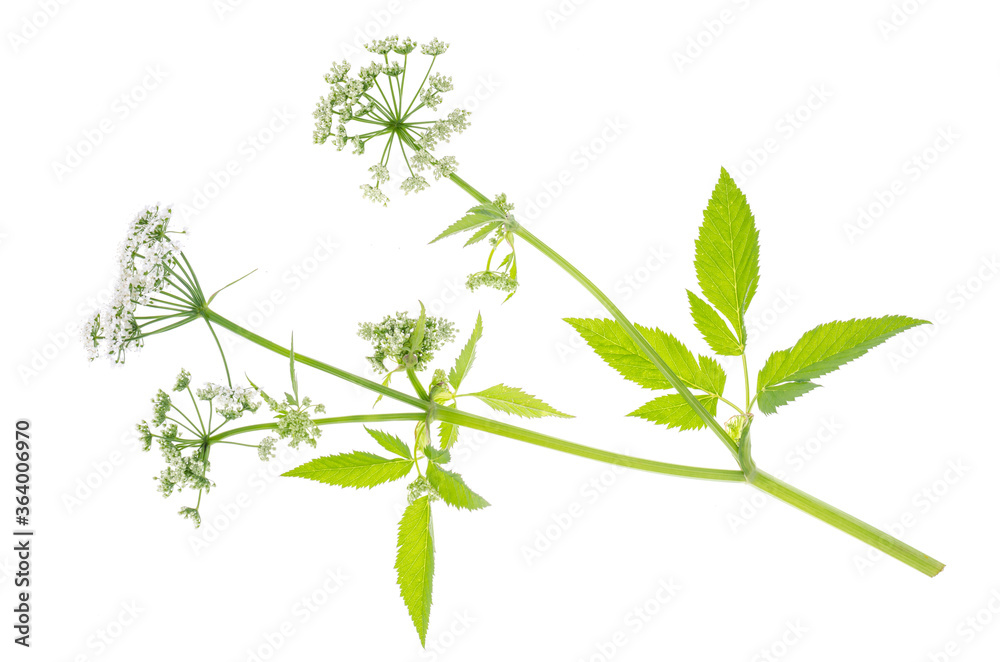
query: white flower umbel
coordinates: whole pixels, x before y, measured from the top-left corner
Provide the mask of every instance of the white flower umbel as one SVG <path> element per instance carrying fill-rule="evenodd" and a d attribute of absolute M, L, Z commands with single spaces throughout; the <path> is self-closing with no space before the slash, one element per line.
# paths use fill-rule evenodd
<path fill-rule="evenodd" d="M 183 257 L 175 237 L 184 232 L 170 229 L 171 206 L 152 205 L 141 210 L 131 222 L 127 235 L 118 252 L 118 274 L 110 301 L 83 324 L 82 332 L 89 358 L 108 357 L 115 363 L 124 363 L 126 353 L 140 349 L 146 337 L 186 324 L 197 316 L 197 309 L 203 300 L 197 281 Z M 141 307 L 146 314 L 137 314 Z"/>
<path fill-rule="evenodd" d="M 389 182 L 389 161 L 396 143 L 410 176 L 403 180 L 401 189 L 406 193 L 423 191 L 428 185 L 427 180 L 416 173 L 431 167 L 436 179 L 450 176 L 458 167 L 453 156 L 436 157 L 433 153 L 438 144 L 469 127 L 468 111 L 457 108 L 442 118 L 421 120 L 419 114 L 424 108 L 436 111 L 442 102 L 444 93 L 453 90 L 452 78 L 432 71 L 437 58 L 448 50 L 448 44 L 435 39 L 421 46 L 421 53 L 432 58 L 421 80 L 420 73 L 414 74 L 420 82 L 415 91 L 407 90 L 408 68 L 412 65 L 411 56 L 417 44 L 408 38 L 393 36 L 366 45 L 367 50 L 377 56 L 376 61 L 359 69 L 357 78 L 349 77 L 351 65 L 345 61 L 340 64 L 334 63 L 325 79 L 330 86 L 329 92 L 321 98 L 314 113 L 315 121 L 314 142 L 320 144 L 331 141 L 339 151 L 350 145 L 354 154 L 363 155 L 370 141 L 387 137 L 378 162 L 369 169 L 376 183 L 361 185 L 362 197 L 384 206 L 390 202 L 382 187 Z M 389 56 L 402 56 L 402 62 Z"/>
<path fill-rule="evenodd" d="M 443 318 L 427 316 L 424 321 L 423 337 L 418 347 L 411 353 L 409 345 L 410 340 L 418 324 L 418 320 L 411 318 L 407 312 L 398 312 L 394 315 L 388 315 L 379 323 L 360 323 L 358 336 L 372 343 L 374 354 L 367 359 L 375 371 L 380 374 L 397 370 L 406 365 L 408 356 L 412 356 L 413 370 L 422 371 L 434 357 L 434 352 L 439 349 L 446 343 L 454 339 L 456 331 L 453 323 Z M 397 364 L 393 369 L 385 365 L 387 358 Z"/>

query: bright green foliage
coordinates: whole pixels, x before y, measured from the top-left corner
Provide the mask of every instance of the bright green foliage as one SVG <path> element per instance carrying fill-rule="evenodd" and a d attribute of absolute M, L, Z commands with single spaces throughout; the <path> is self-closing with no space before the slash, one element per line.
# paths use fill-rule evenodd
<path fill-rule="evenodd" d="M 502 213 L 491 204 L 484 204 L 475 206 L 467 211 L 465 216 L 455 222 L 429 243 L 434 243 L 451 235 L 474 229 L 486 224 L 504 220 L 506 216 Z M 475 243 L 470 240 L 470 243 Z"/>
<path fill-rule="evenodd" d="M 434 540 L 430 496 L 423 496 L 414 500 L 406 509 L 399 524 L 397 543 L 397 553 L 395 565 L 400 592 L 417 630 L 422 645 L 425 645 L 432 600 L 432 585 L 434 569 Z"/>
<path fill-rule="evenodd" d="M 371 436 L 386 450 L 405 459 L 412 460 L 412 455 L 409 447 L 400 440 L 397 436 L 378 430 L 365 427 L 366 432 Z"/>
<path fill-rule="evenodd" d="M 459 431 L 459 426 L 449 423 L 441 422 L 439 426 L 439 434 L 441 446 L 443 449 L 447 449 L 453 446 L 458 439 Z"/>
<path fill-rule="evenodd" d="M 904 316 L 886 316 L 879 318 L 869 318 L 838 321 L 822 324 L 804 334 L 792 348 L 775 352 L 768 358 L 758 375 L 757 389 L 760 409 L 766 414 L 774 413 L 775 409 L 816 386 L 810 380 L 824 375 L 857 358 L 889 338 L 905 330 L 928 322 Z M 777 388 L 785 383 L 797 383 L 801 386 Z"/>
<path fill-rule="evenodd" d="M 552 416 L 572 419 L 571 415 L 560 412 L 536 397 L 526 393 L 519 388 L 499 384 L 476 393 L 464 394 L 478 398 L 494 410 L 527 418 L 534 418 Z"/>
<path fill-rule="evenodd" d="M 705 297 L 731 324 L 741 347 L 746 345 L 745 314 L 756 291 L 758 280 L 758 234 L 751 211 L 743 194 L 726 171 L 722 169 L 720 178 L 704 213 L 704 219 L 696 244 L 695 266 L 700 287 Z"/>
<path fill-rule="evenodd" d="M 327 484 L 345 487 L 366 488 L 405 477 L 414 465 L 413 461 L 404 458 L 388 459 L 366 452 L 356 451 L 351 453 L 321 457 L 299 466 L 283 474 L 283 476 L 306 478 Z"/>
<path fill-rule="evenodd" d="M 451 370 L 448 377 L 450 384 L 455 391 L 458 390 L 462 381 L 469 372 L 474 361 L 476 345 L 482 336 L 483 328 L 482 317 L 479 313 L 474 329 L 470 338 L 460 353 L 455 365 Z"/>
<path fill-rule="evenodd" d="M 455 507 L 473 510 L 484 508 L 490 505 L 487 501 L 470 489 L 459 474 L 441 468 L 432 462 L 427 467 L 426 476 L 428 480 L 444 502 Z"/>
<path fill-rule="evenodd" d="M 665 425 L 669 428 L 678 428 L 682 430 L 690 430 L 704 428 L 706 424 L 679 394 L 671 394 L 653 399 L 628 415 L 646 419 L 656 424 Z M 697 395 L 695 396 L 709 412 L 714 416 L 717 410 L 718 398 L 711 395 Z"/>
<path fill-rule="evenodd" d="M 740 343 L 717 311 L 701 298 L 689 290 L 688 295 L 692 315 L 696 327 L 714 352 L 719 355 L 738 356 L 742 354 L 743 350 Z"/>

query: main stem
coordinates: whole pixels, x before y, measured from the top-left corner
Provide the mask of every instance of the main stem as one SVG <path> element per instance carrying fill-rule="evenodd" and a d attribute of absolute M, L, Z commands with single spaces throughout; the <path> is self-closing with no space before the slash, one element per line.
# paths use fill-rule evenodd
<path fill-rule="evenodd" d="M 718 422 L 694 396 L 636 328 L 604 293 L 580 271 L 521 225 L 510 219 L 508 229 L 541 252 L 581 284 L 615 319 L 618 324 L 706 424 L 741 463 L 741 480 L 837 528 L 931 577 L 935 576 L 944 568 L 943 564 L 890 535 L 757 469 L 749 458 L 749 439 L 742 458 L 738 446 Z M 449 178 L 481 204 L 489 204 L 490 200 L 454 172 Z"/>
<path fill-rule="evenodd" d="M 744 482 L 744 477 L 741 471 L 687 466 L 642 459 L 585 446 L 451 408 L 439 407 L 428 402 L 306 356 L 296 350 L 295 361 L 301 363 L 417 408 L 425 413 L 361 415 L 314 420 L 318 424 L 412 420 L 423 420 L 433 405 L 435 419 L 498 435 L 563 452 L 620 466 L 634 468 L 662 474 L 727 482 Z M 205 307 L 202 311 L 203 316 L 222 327 L 284 357 L 291 355 L 289 350 L 227 319 Z M 212 440 L 220 440 L 240 433 L 274 429 L 277 424 L 269 423 L 232 429 L 214 436 Z"/>

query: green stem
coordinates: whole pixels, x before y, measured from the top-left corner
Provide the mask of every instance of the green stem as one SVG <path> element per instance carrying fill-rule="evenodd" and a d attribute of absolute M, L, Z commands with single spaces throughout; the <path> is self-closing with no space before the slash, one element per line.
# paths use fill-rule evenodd
<path fill-rule="evenodd" d="M 839 529 L 844 532 L 931 577 L 937 576 L 945 566 L 940 562 L 886 533 L 764 472 L 758 471 L 747 480 L 754 487 L 791 505 Z"/>
<path fill-rule="evenodd" d="M 365 423 L 411 421 L 415 422 L 424 420 L 425 414 L 418 412 L 410 413 L 395 413 L 356 415 L 312 419 L 318 425 L 327 425 L 351 423 Z M 229 429 L 210 438 L 210 442 L 214 443 L 223 439 L 241 434 L 261 431 L 265 431 L 277 429 L 279 423 L 264 423 Z"/>
<path fill-rule="evenodd" d="M 365 378 L 295 352 L 295 358 L 297 362 L 337 377 L 366 389 L 415 407 L 423 411 L 428 408 L 428 403 L 414 397 Z M 230 331 L 284 357 L 290 357 L 290 350 L 270 341 L 242 327 L 207 308 L 203 308 L 202 314 L 208 321 L 213 322 Z"/>
<path fill-rule="evenodd" d="M 509 438 L 550 449 L 610 464 L 657 473 L 692 478 L 730 482 L 744 482 L 745 478 L 741 471 L 687 466 L 661 462 L 624 455 L 582 445 L 487 418 L 448 407 L 438 407 L 434 413 L 437 420 Z"/>

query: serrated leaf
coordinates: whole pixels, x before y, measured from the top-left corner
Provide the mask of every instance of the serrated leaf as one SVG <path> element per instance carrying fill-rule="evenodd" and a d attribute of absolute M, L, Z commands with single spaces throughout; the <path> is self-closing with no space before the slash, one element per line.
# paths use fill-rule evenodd
<path fill-rule="evenodd" d="M 812 390 L 819 387 L 819 385 L 808 381 L 802 382 L 789 382 L 766 387 L 758 393 L 757 401 L 760 411 L 766 415 L 775 413 L 777 407 L 784 405 Z"/>
<path fill-rule="evenodd" d="M 551 416 L 566 418 L 572 418 L 573 416 L 560 412 L 536 397 L 525 392 L 519 388 L 507 386 L 503 384 L 499 384 L 477 393 L 463 394 L 476 397 L 494 410 L 527 418 L 533 418 Z"/>
<path fill-rule="evenodd" d="M 707 425 L 679 394 L 669 394 L 654 399 L 627 415 L 642 418 L 657 424 L 665 425 L 669 428 L 678 428 L 682 430 L 690 430 L 703 428 Z M 710 414 L 715 415 L 717 410 L 718 398 L 711 395 L 695 395 Z"/>
<path fill-rule="evenodd" d="M 439 435 L 441 448 L 446 450 L 452 447 L 456 442 L 458 438 L 460 427 L 451 423 L 441 422 L 439 426 Z"/>
<path fill-rule="evenodd" d="M 574 327 L 601 358 L 624 377 L 646 388 L 657 390 L 668 390 L 673 388 L 663 375 L 613 319 L 574 319 L 565 320 Z M 704 356 L 697 358 L 675 337 L 659 329 L 635 326 L 657 353 L 675 373 L 687 387 L 721 396 L 724 390 L 726 376 L 720 365 L 713 359 Z"/>
<path fill-rule="evenodd" d="M 716 354 L 728 356 L 739 356 L 744 352 L 730 328 L 714 308 L 688 289 L 688 295 L 691 313 L 696 327 L 711 348 Z"/>
<path fill-rule="evenodd" d="M 412 460 L 412 455 L 408 446 L 398 437 L 377 429 L 371 429 L 366 426 L 364 428 L 368 434 L 376 440 L 378 444 L 388 451 L 403 458 Z"/>
<path fill-rule="evenodd" d="M 301 477 L 332 485 L 359 488 L 368 488 L 405 477 L 413 466 L 412 460 L 402 459 L 389 459 L 363 451 L 356 451 L 351 453 L 320 457 L 282 474 L 288 477 Z"/>
<path fill-rule="evenodd" d="M 496 221 L 487 224 L 479 228 L 466 242 L 463 247 L 467 247 L 478 243 L 486 238 L 499 227 L 503 223 L 500 221 Z"/>
<path fill-rule="evenodd" d="M 792 348 L 778 351 L 771 354 L 758 374 L 757 392 L 780 383 L 794 381 L 807 381 L 826 374 L 855 359 L 889 338 L 905 330 L 928 322 L 904 316 L 886 316 L 879 318 L 869 318 L 838 321 L 822 324 L 805 333 Z"/>
<path fill-rule="evenodd" d="M 455 507 L 473 510 L 484 508 L 490 505 L 487 501 L 470 489 L 459 474 L 440 468 L 434 463 L 430 463 L 427 468 L 426 475 L 427 479 L 446 503 Z"/>
<path fill-rule="evenodd" d="M 450 451 L 446 449 L 438 450 L 431 446 L 426 446 L 423 450 L 426 457 L 436 464 L 443 465 L 449 463 L 451 459 Z"/>
<path fill-rule="evenodd" d="M 417 499 L 405 509 L 398 528 L 396 561 L 397 579 L 401 595 L 417 631 L 422 647 L 425 643 L 432 601 L 432 588 L 434 569 L 434 539 L 430 500 L 427 495 Z"/>
<path fill-rule="evenodd" d="M 482 336 L 483 327 L 481 313 L 477 316 L 477 320 L 471 336 L 457 358 L 455 366 L 450 370 L 448 378 L 450 384 L 456 392 L 459 388 L 461 383 L 470 370 L 475 358 L 475 353 L 476 345 Z"/>
<path fill-rule="evenodd" d="M 752 213 L 744 196 L 726 170 L 722 168 L 719 180 L 703 214 L 704 219 L 696 243 L 695 265 L 698 281 L 704 296 L 732 325 L 739 345 L 746 346 L 745 314 L 756 291 L 759 276 L 758 257 L 759 253 L 758 234 Z"/>
<path fill-rule="evenodd" d="M 504 215 L 502 214 L 491 205 L 478 205 L 468 210 L 465 216 L 452 224 L 433 240 L 429 243 L 434 243 L 446 237 L 469 230 L 476 228 L 484 224 L 504 219 Z"/>

